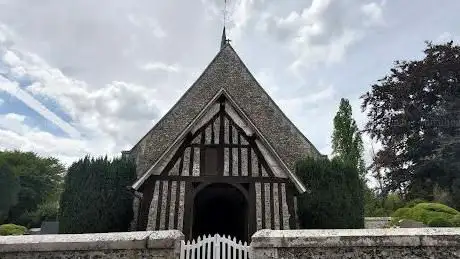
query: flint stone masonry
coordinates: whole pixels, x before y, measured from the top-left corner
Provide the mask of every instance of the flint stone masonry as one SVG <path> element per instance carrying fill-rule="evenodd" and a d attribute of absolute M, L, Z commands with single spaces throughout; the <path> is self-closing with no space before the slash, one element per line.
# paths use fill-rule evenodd
<path fill-rule="evenodd" d="M 387 227 L 390 223 L 392 218 L 390 217 L 366 217 L 364 223 L 365 221 L 365 227 L 366 229 L 383 228 Z"/>
<path fill-rule="evenodd" d="M 252 237 L 251 247 L 253 259 L 272 258 L 282 258 L 286 259 L 295 258 L 396 258 L 460 258 L 460 228 L 418 228 L 416 229 L 357 229 L 335 230 L 262 230 L 255 233 Z"/>
<path fill-rule="evenodd" d="M 218 54 L 198 79 L 162 119 L 131 149 L 130 153 L 137 163 L 138 177 L 144 173 L 162 154 L 214 96 L 222 88 L 228 92 L 270 143 L 290 170 L 294 172 L 295 163 L 299 157 L 303 157 L 307 154 L 316 157 L 321 156 L 319 152 L 311 143 L 292 123 L 258 83 L 231 46 L 227 44 Z"/>
<path fill-rule="evenodd" d="M 71 258 L 86 258 L 90 259 L 95 258 L 101 259 L 108 258 L 125 258 L 129 259 L 146 258 L 178 258 L 180 254 L 180 241 L 184 239 L 184 235 L 180 231 L 174 230 L 168 231 L 153 231 L 114 233 L 79 234 L 43 235 L 17 236 L 6 236 L 0 237 L 0 258 L 5 259 L 21 258 L 25 259 L 46 258 L 64 259 Z"/>

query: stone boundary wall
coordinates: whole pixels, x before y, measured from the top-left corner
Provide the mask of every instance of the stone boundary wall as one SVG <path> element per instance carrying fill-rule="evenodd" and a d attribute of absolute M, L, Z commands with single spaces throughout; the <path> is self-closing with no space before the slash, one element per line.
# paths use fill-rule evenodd
<path fill-rule="evenodd" d="M 255 233 L 252 237 L 251 247 L 252 259 L 260 259 L 281 258 L 285 259 L 298 258 L 419 258 L 460 258 L 460 228 L 400 228 L 398 229 L 355 229 L 333 230 L 262 230 Z"/>
<path fill-rule="evenodd" d="M 392 218 L 390 217 L 365 217 L 365 227 L 366 229 L 383 228 L 390 224 Z"/>
<path fill-rule="evenodd" d="M 180 254 L 180 241 L 184 239 L 182 232 L 175 230 L 168 231 L 151 231 L 135 232 L 113 233 L 79 234 L 41 235 L 9 236 L 0 236 L 0 259 L 26 259 L 51 258 L 55 259 L 82 258 L 88 259 L 123 258 L 169 258 L 179 258 Z"/>

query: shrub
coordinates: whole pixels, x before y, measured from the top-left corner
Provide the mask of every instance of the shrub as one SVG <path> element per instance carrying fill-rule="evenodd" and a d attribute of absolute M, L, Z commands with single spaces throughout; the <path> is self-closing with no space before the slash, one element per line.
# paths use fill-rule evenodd
<path fill-rule="evenodd" d="M 435 203 L 421 203 L 409 208 L 403 208 L 399 209 L 392 215 L 394 223 L 402 219 L 409 219 L 421 222 L 426 225 L 435 224 L 447 224 L 441 222 L 440 218 L 445 222 L 449 222 L 449 224 L 454 225 L 453 220 L 460 215 L 460 212 L 443 204 Z"/>
<path fill-rule="evenodd" d="M 27 211 L 15 220 L 14 223 L 25 226 L 28 228 L 36 228 L 40 227 L 43 221 L 56 221 L 58 218 L 58 204 L 53 202 L 49 202 L 44 204 L 39 205 L 36 211 L 30 212 Z"/>
<path fill-rule="evenodd" d="M 362 183 L 355 167 L 335 159 L 331 161 L 323 158 L 316 160 L 312 158 L 307 158 L 298 162 L 296 166 L 296 172 L 301 178 L 309 191 L 301 195 L 298 203 L 300 225 L 304 228 L 364 228 L 364 196 Z"/>
<path fill-rule="evenodd" d="M 405 207 L 407 208 L 411 208 L 420 203 L 427 203 L 428 201 L 421 199 L 416 199 L 412 200 L 406 203 Z"/>
<path fill-rule="evenodd" d="M 384 202 L 383 206 L 385 210 L 385 211 L 389 211 L 392 212 L 404 206 L 402 201 L 398 194 L 394 193 L 390 193 L 384 200 Z"/>
<path fill-rule="evenodd" d="M 454 227 L 460 227 L 460 213 L 459 215 L 455 215 L 452 219 L 451 222 Z"/>
<path fill-rule="evenodd" d="M 33 212 L 30 212 L 26 211 L 13 222 L 16 224 L 21 225 L 26 227 L 29 228 L 39 227 L 40 225 L 40 224 L 37 220 L 35 214 L 37 213 Z"/>
<path fill-rule="evenodd" d="M 428 226 L 431 227 L 451 227 L 454 225 L 451 222 L 444 218 L 438 216 L 433 218 L 428 221 Z"/>
<path fill-rule="evenodd" d="M 410 208 L 401 208 L 397 210 L 392 214 L 392 217 L 399 218 L 397 217 L 401 217 L 407 214 L 408 212 L 409 210 L 410 212 Z"/>
<path fill-rule="evenodd" d="M 0 225 L 0 236 L 15 235 L 22 235 L 26 232 L 27 228 L 23 226 L 12 224 L 3 224 L 5 225 Z"/>
<path fill-rule="evenodd" d="M 119 159 L 109 160 L 105 158 L 92 159 L 86 157 L 71 165 L 65 178 L 64 187 L 60 202 L 59 219 L 59 228 L 60 233 L 81 233 L 112 232 L 127 231 L 130 223 L 133 217 L 133 212 L 132 207 L 133 197 L 127 188 L 135 179 L 135 164 L 126 159 Z"/>
<path fill-rule="evenodd" d="M 37 210 L 36 213 L 36 217 L 38 218 L 39 222 L 46 221 L 56 221 L 58 218 L 59 209 L 58 208 L 58 204 L 50 202 L 51 203 L 46 203 L 39 205 Z"/>

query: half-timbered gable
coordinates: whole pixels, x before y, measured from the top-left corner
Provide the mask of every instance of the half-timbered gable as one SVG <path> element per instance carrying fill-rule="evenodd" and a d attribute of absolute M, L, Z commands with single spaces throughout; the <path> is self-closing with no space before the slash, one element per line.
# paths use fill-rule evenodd
<path fill-rule="evenodd" d="M 136 230 L 153 230 L 176 229 L 182 230 L 188 239 L 203 234 L 231 234 L 246 241 L 254 231 L 266 228 L 273 229 L 285 229 L 296 228 L 295 193 L 302 193 L 307 189 L 293 172 L 293 162 L 302 156 L 308 155 L 319 156 L 319 152 L 311 144 L 286 117 L 255 80 L 229 44 L 225 43 L 219 53 L 195 84 L 190 88 L 178 102 L 130 152 L 130 156 L 136 161 L 138 168 L 138 178 L 132 187 L 139 198 L 135 202 L 136 217 L 133 223 Z"/>

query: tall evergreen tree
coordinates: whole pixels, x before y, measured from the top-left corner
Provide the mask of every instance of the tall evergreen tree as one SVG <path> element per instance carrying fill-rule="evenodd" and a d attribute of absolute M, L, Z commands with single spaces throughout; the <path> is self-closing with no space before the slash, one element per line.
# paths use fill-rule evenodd
<path fill-rule="evenodd" d="M 361 180 L 365 182 L 365 176 L 366 172 L 365 165 L 363 158 L 363 150 L 364 152 L 362 137 L 355 121 L 352 116 L 352 107 L 347 99 L 341 98 L 339 109 L 334 119 L 334 126 L 332 138 L 332 143 L 333 155 L 345 162 L 349 163 L 355 167 L 359 173 Z"/>
<path fill-rule="evenodd" d="M 19 181 L 12 168 L 7 164 L 3 161 L 0 161 L 0 225 L 6 219 L 9 213 L 11 207 L 17 203 L 19 190 L 20 188 Z"/>
<path fill-rule="evenodd" d="M 60 223 L 60 233 L 81 233 L 112 232 L 127 231 L 130 223 L 133 217 L 132 205 L 133 197 L 127 188 L 135 179 L 135 166 L 130 160 L 117 158 L 112 160 L 105 158 L 95 158 L 86 157 L 71 165 L 65 178 L 64 189 L 61 197 L 59 217 Z"/>
<path fill-rule="evenodd" d="M 363 228 L 364 224 L 364 196 L 362 185 L 363 184 L 358 175 L 356 167 L 337 158 L 330 160 L 326 158 L 320 158 L 316 159 L 308 157 L 299 161 L 296 166 L 296 173 L 306 185 L 308 192 L 301 195 L 298 202 L 299 216 L 300 223 L 302 228 L 315 229 L 348 228 Z"/>

